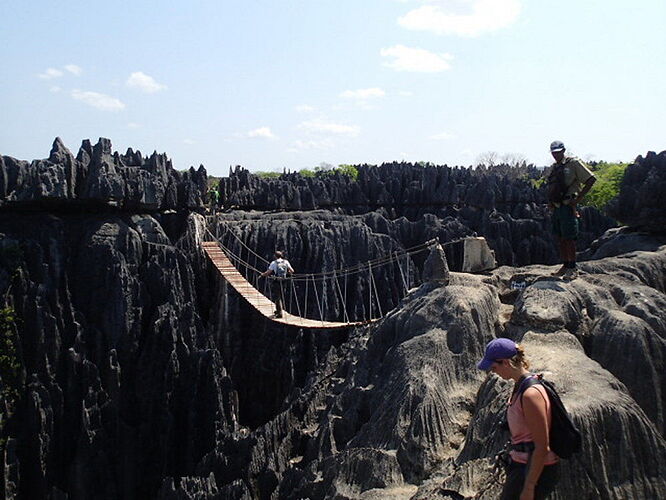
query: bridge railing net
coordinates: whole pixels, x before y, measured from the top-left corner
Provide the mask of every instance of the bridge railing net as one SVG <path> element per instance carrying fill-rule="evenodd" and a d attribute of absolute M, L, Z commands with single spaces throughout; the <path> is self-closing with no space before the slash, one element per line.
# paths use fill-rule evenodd
<path fill-rule="evenodd" d="M 397 248 L 391 252 L 363 262 L 359 262 L 342 268 L 309 273 L 294 273 L 283 279 L 278 280 L 284 308 L 289 313 L 297 316 L 325 321 L 349 322 L 368 321 L 381 317 L 395 306 L 419 280 L 413 257 L 428 250 L 436 241 L 432 240 L 410 248 Z M 261 277 L 271 262 L 248 246 L 241 236 L 244 232 L 243 228 L 235 228 L 233 224 L 225 224 L 206 229 L 207 240 L 216 241 L 227 257 L 243 277 L 259 291 L 274 302 L 275 287 L 270 286 L 275 278 Z"/>

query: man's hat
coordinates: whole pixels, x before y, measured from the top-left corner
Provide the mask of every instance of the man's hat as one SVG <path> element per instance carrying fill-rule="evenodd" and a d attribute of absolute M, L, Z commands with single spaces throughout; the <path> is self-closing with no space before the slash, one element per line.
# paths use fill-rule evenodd
<path fill-rule="evenodd" d="M 494 362 L 504 359 L 510 359 L 518 353 L 517 346 L 515 342 L 507 338 L 498 338 L 491 341 L 487 344 L 483 359 L 476 365 L 478 369 L 486 371 L 491 367 Z"/>
<path fill-rule="evenodd" d="M 557 152 L 564 151 L 565 147 L 563 142 L 558 140 L 554 140 L 556 141 L 551 142 L 550 147 L 551 154 L 553 152 Z"/>

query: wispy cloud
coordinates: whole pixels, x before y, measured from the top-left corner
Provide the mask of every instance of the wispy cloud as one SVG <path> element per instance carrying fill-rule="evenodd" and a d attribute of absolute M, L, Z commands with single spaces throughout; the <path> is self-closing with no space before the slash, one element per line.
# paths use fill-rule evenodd
<path fill-rule="evenodd" d="M 430 136 L 429 139 L 436 140 L 447 140 L 455 138 L 455 135 L 445 131 L 438 133 Z"/>
<path fill-rule="evenodd" d="M 48 80 L 61 77 L 64 73 L 62 71 L 54 68 L 47 68 L 44 72 L 38 75 L 39 78 L 42 79 Z"/>
<path fill-rule="evenodd" d="M 183 143 L 187 145 L 191 145 L 195 144 L 195 141 L 189 138 L 187 138 L 183 140 Z"/>
<path fill-rule="evenodd" d="M 422 31 L 426 31 L 438 34 L 454 35 L 472 37 L 503 28 L 512 24 L 519 16 L 521 9 L 521 0 L 467 0 L 464 5 L 470 6 L 465 13 L 455 12 L 451 10 L 450 4 L 447 3 L 448 10 L 439 5 L 424 5 L 408 12 L 405 16 L 398 18 L 398 24 L 408 29 Z"/>
<path fill-rule="evenodd" d="M 127 128 L 131 129 L 135 129 L 140 128 L 140 125 L 134 122 L 130 122 L 127 124 Z"/>
<path fill-rule="evenodd" d="M 347 99 L 366 100 L 372 98 L 377 98 L 385 96 L 386 94 L 384 90 L 380 88 L 375 87 L 371 88 L 352 90 L 347 90 L 341 93 L 340 96 Z"/>
<path fill-rule="evenodd" d="M 74 64 L 69 64 L 63 67 L 72 74 L 76 76 L 78 76 L 82 74 L 82 68 Z"/>
<path fill-rule="evenodd" d="M 117 111 L 125 108 L 125 104 L 118 99 L 104 94 L 90 91 L 82 91 L 74 88 L 71 93 L 72 98 L 91 106 L 104 111 Z"/>
<path fill-rule="evenodd" d="M 166 85 L 159 83 L 152 77 L 140 71 L 131 74 L 126 81 L 126 86 L 137 89 L 145 93 L 153 93 L 167 89 Z"/>
<path fill-rule="evenodd" d="M 411 91 L 400 91 L 397 93 L 401 96 L 410 97 L 414 95 L 415 94 Z"/>
<path fill-rule="evenodd" d="M 314 110 L 316 109 L 312 106 L 304 104 L 302 104 L 295 107 L 296 111 L 304 113 L 308 113 L 316 111 Z"/>
<path fill-rule="evenodd" d="M 420 72 L 430 73 L 441 72 L 450 69 L 449 61 L 454 57 L 447 53 L 438 54 L 419 48 L 412 48 L 401 45 L 394 45 L 396 46 L 380 49 L 380 56 L 394 59 L 384 63 L 384 66 L 391 68 L 397 71 Z"/>
<path fill-rule="evenodd" d="M 246 136 L 250 138 L 276 139 L 276 137 L 271 130 L 270 127 L 264 126 L 247 132 Z"/>
<path fill-rule="evenodd" d="M 291 146 L 286 150 L 287 152 L 294 153 L 306 150 L 326 150 L 334 148 L 334 143 L 329 137 L 324 139 L 310 140 L 302 141 L 304 140 L 297 140 L 293 142 Z"/>
<path fill-rule="evenodd" d="M 62 90 L 61 87 L 54 85 L 50 87 L 49 91 L 53 93 L 57 93 L 61 91 Z"/>
<path fill-rule="evenodd" d="M 356 125 L 349 125 L 330 122 L 322 119 L 316 119 L 314 120 L 305 121 L 298 125 L 298 128 L 307 132 L 322 133 L 327 133 L 337 135 L 357 136 L 360 132 L 360 127 Z"/>

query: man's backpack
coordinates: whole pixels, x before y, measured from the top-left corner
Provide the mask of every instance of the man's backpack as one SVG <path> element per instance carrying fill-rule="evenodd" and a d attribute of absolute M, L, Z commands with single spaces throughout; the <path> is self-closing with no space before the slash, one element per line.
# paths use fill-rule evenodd
<path fill-rule="evenodd" d="M 582 442 L 582 436 L 580 431 L 572 421 L 553 384 L 545 379 L 540 374 L 526 380 L 520 390 L 521 406 L 524 391 L 532 385 L 540 384 L 544 387 L 549 397 L 551 408 L 551 427 L 549 435 L 549 441 L 550 449 L 561 458 L 569 458 L 574 454 L 580 451 Z"/>
<path fill-rule="evenodd" d="M 556 164 L 553 168 L 547 179 L 547 195 L 549 203 L 561 203 L 565 198 L 568 188 L 565 182 L 564 171 L 564 166 L 561 164 Z"/>
<path fill-rule="evenodd" d="M 287 261 L 283 259 L 279 259 L 277 260 L 276 261 L 276 270 L 275 274 L 277 278 L 286 278 L 288 273 L 288 269 L 289 267 Z"/>

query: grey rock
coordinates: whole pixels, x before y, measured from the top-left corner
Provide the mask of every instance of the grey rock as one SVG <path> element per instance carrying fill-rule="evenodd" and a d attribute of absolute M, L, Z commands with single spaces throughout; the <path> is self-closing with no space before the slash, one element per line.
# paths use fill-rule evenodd
<path fill-rule="evenodd" d="M 444 250 L 440 243 L 431 247 L 429 255 L 424 264 L 423 277 L 424 281 L 435 281 L 445 285 L 449 283 L 449 270 Z"/>
<path fill-rule="evenodd" d="M 438 235 L 442 244 L 452 239 L 477 234 L 486 238 L 499 264 L 522 265 L 537 263 L 553 263 L 557 261 L 557 244 L 551 233 L 550 215 L 542 192 L 531 185 L 529 179 L 539 178 L 540 172 L 533 168 L 513 168 L 503 165 L 492 169 L 478 169 L 404 163 L 391 163 L 378 166 L 358 165 L 358 180 L 337 173 L 314 177 L 303 177 L 299 174 L 285 174 L 276 179 L 259 178 L 239 167 L 231 170 L 229 177 L 220 178 L 221 205 L 229 209 L 273 211 L 280 210 L 294 211 L 324 209 L 351 215 L 366 214 L 375 211 L 396 224 L 401 217 L 406 217 L 399 225 L 425 226 L 420 243 Z M 582 229 L 579 239 L 581 250 L 613 225 L 614 221 L 592 208 L 581 209 Z"/>
<path fill-rule="evenodd" d="M 633 164 L 629 165 L 626 170 L 620 188 L 620 193 L 610 204 L 608 211 L 612 216 L 624 224 L 649 231 L 662 233 L 666 224 L 666 210 L 663 200 L 666 193 L 666 150 L 658 154 L 651 151 L 644 157 L 638 156 Z"/>
<path fill-rule="evenodd" d="M 65 147 L 59 137 L 54 142 L 48 159 L 34 160 L 30 163 L 5 156 L 0 157 L 0 207 L 7 209 L 80 209 L 85 206 L 94 209 L 110 207 L 126 211 L 151 211 L 184 209 L 191 210 L 202 209 L 207 182 L 207 174 L 203 167 L 183 173 L 173 169 L 171 162 L 166 156 L 155 153 L 149 158 L 143 158 L 140 152 L 129 149 L 125 156 L 113 152 L 110 140 L 102 138 L 93 146 L 85 139 L 76 157 Z"/>

